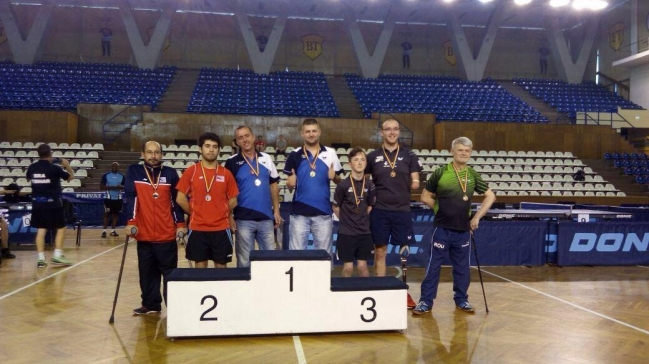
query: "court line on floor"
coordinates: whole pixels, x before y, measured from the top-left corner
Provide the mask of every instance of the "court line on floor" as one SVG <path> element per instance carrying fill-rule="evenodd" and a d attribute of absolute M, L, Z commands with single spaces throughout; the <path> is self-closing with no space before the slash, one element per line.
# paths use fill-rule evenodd
<path fill-rule="evenodd" d="M 578 309 L 588 312 L 592 314 L 600 317 L 614 322 L 643 333 L 649 335 L 649 331 L 632 325 L 611 317 L 589 309 L 587 308 L 571 302 L 536 289 L 525 285 L 488 271 L 482 270 L 482 272 L 486 273 L 503 280 L 514 284 L 550 298 L 566 304 Z"/>
<path fill-rule="evenodd" d="M 636 266 L 638 267 L 646 269 L 649 269 L 649 267 L 647 266 L 640 265 Z"/>
<path fill-rule="evenodd" d="M 300 337 L 296 335 L 293 336 L 294 345 L 298 361 L 299 364 L 305 364 L 307 363 L 301 342 Z"/>
<path fill-rule="evenodd" d="M 100 256 L 118 248 L 123 246 L 124 243 L 121 244 L 101 253 L 97 254 L 93 256 L 66 268 L 64 268 L 46 277 L 40 279 L 27 285 L 6 294 L 0 297 L 0 301 L 33 286 L 46 280 L 68 271 L 85 263 Z"/>

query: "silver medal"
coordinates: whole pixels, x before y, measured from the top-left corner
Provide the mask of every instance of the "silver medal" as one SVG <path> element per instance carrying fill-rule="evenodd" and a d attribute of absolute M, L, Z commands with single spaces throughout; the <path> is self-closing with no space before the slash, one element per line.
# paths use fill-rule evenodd
<path fill-rule="evenodd" d="M 211 198 L 212 199 L 210 195 L 209 194 L 205 196 L 205 200 L 209 202 L 210 200 L 211 202 Z"/>
<path fill-rule="evenodd" d="M 259 179 L 255 179 L 255 182 L 254 182 L 256 186 L 260 186 L 261 185 L 261 181 Z"/>

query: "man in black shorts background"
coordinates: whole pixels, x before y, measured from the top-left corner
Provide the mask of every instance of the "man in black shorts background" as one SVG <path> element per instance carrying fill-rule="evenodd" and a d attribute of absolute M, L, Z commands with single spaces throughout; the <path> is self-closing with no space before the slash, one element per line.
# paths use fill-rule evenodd
<path fill-rule="evenodd" d="M 377 276 L 386 276 L 386 263 L 387 247 L 389 243 L 395 246 L 409 246 L 413 240 L 413 229 L 410 203 L 412 190 L 419 188 L 419 173 L 422 169 L 419 159 L 412 151 L 399 145 L 400 125 L 395 119 L 384 120 L 381 128 L 382 146 L 368 154 L 366 173 L 371 175 L 376 188 L 377 198 L 376 204 L 370 215 L 371 229 L 375 246 L 375 272 Z"/>
<path fill-rule="evenodd" d="M 372 181 L 363 174 L 367 164 L 366 155 L 363 149 L 357 147 L 351 150 L 348 156 L 352 172 L 349 177 L 342 180 L 336 187 L 334 195 L 333 209 L 340 222 L 336 246 L 338 258 L 344 262 L 342 273 L 344 277 L 352 277 L 354 260 L 356 260 L 358 275 L 364 277 L 369 277 L 367 261 L 372 258 L 374 246 L 370 230 L 369 214 L 376 199 L 375 187 Z"/>
<path fill-rule="evenodd" d="M 119 165 L 117 162 L 113 162 L 111 166 L 111 171 L 104 174 L 102 177 L 100 184 L 100 188 L 106 191 L 104 199 L 104 205 L 105 209 L 103 221 L 104 222 L 103 231 L 101 237 L 106 239 L 107 231 L 108 221 L 112 219 L 112 231 L 109 236 L 117 237 L 118 235 L 115 229 L 116 227 L 119 216 L 122 211 L 123 203 L 120 191 L 123 190 L 125 181 L 125 176 L 119 172 Z"/>
<path fill-rule="evenodd" d="M 42 143 L 37 149 L 39 160 L 28 167 L 26 174 L 31 183 L 32 191 L 32 213 L 31 226 L 37 228 L 37 232 L 35 241 L 38 253 L 37 268 L 43 268 L 47 266 L 44 253 L 45 237 L 48 230 L 56 230 L 54 254 L 51 261 L 53 265 L 68 266 L 74 264 L 64 256 L 62 252 L 66 229 L 63 208 L 61 180 L 71 181 L 74 175 L 69 163 L 66 159 L 53 158 L 50 146 Z"/>

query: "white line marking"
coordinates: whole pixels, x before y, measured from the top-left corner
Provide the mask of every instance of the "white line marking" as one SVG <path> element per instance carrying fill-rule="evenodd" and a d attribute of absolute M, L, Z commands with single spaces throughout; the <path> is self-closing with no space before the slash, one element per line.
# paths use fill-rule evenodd
<path fill-rule="evenodd" d="M 57 272 L 25 286 L 4 295 L 0 297 L 0 301 L 11 296 L 28 288 L 46 280 L 68 271 L 69 270 L 79 266 L 95 258 L 107 253 L 120 247 L 124 245 L 123 242 L 122 244 L 114 247 L 108 250 L 98 254 L 64 269 L 60 270 Z"/>
<path fill-rule="evenodd" d="M 649 269 L 649 267 L 640 265 L 636 266 L 642 268 L 646 269 Z"/>
<path fill-rule="evenodd" d="M 298 361 L 299 364 L 305 364 L 307 363 L 301 343 L 299 336 L 295 335 L 294 334 L 293 339 L 296 353 Z"/>
<path fill-rule="evenodd" d="M 537 293 L 566 304 L 578 309 L 588 312 L 592 314 L 600 317 L 614 322 L 635 330 L 639 331 L 645 334 L 649 335 L 649 331 L 640 328 L 629 324 L 606 315 L 597 312 L 576 304 L 552 295 L 533 288 L 493 273 L 484 270 L 482 271 L 493 276 L 527 289 L 528 289 Z M 476 270 L 478 268 L 472 267 Z"/>

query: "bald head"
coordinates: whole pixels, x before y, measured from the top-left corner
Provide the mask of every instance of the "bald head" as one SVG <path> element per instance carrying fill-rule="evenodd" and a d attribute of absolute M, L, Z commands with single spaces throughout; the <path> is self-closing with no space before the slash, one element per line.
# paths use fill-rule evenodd
<path fill-rule="evenodd" d="M 160 144 L 156 141 L 148 141 L 143 145 L 142 156 L 143 160 L 144 158 L 145 163 L 152 166 L 156 166 L 160 165 L 162 158 L 162 149 Z"/>

